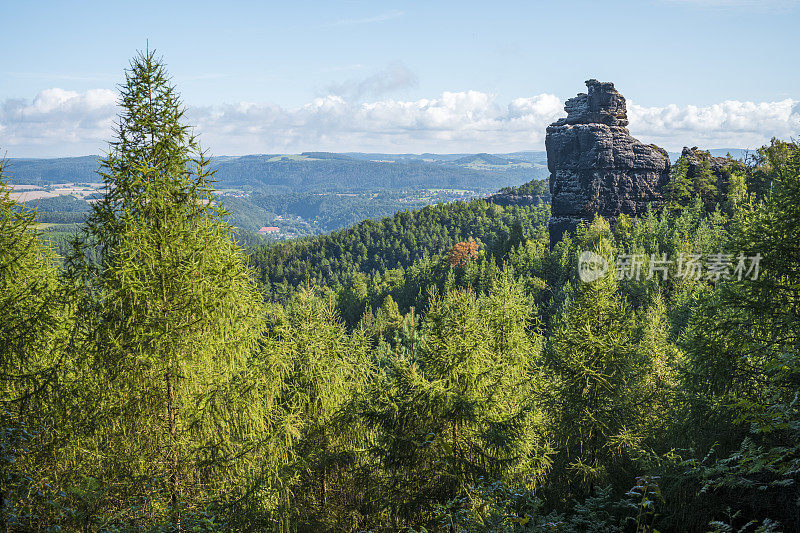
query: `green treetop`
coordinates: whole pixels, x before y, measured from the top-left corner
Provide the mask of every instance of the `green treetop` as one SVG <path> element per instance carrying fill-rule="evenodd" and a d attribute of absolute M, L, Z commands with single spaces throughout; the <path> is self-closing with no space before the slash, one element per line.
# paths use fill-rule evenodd
<path fill-rule="evenodd" d="M 100 403 L 93 415 L 99 473 L 121 477 L 120 481 L 131 482 L 152 477 L 165 483 L 174 513 L 181 493 L 191 494 L 202 484 L 207 487 L 234 470 L 215 468 L 236 445 L 245 442 L 253 425 L 234 420 L 251 411 L 235 403 L 222 406 L 214 402 L 217 394 L 228 389 L 243 372 L 260 335 L 261 300 L 237 246 L 232 241 L 232 229 L 224 222 L 222 209 L 215 203 L 206 158 L 184 122 L 184 110 L 162 62 L 149 50 L 133 59 L 121 89 L 119 125 L 108 155 L 100 162 L 107 195 L 94 206 L 83 235 L 75 241 L 75 251 L 67 261 L 68 270 L 88 289 L 85 315 L 87 350 L 96 362 L 93 374 Z M 88 261 L 88 249 L 96 252 L 96 260 Z"/>

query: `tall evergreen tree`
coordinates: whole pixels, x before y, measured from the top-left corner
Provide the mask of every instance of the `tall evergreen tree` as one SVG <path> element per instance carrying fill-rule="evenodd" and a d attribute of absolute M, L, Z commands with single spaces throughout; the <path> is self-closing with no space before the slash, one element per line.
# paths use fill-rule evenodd
<path fill-rule="evenodd" d="M 610 481 L 616 461 L 628 447 L 636 443 L 636 418 L 633 407 L 637 390 L 645 368 L 638 359 L 634 342 L 633 316 L 625 301 L 617 293 L 617 282 L 613 267 L 598 279 L 590 282 L 574 281 L 552 333 L 547 358 L 548 364 L 557 380 L 553 406 L 558 452 L 556 459 L 557 473 L 565 475 L 571 495 L 589 495 L 598 484 Z M 581 236 L 586 248 L 603 257 L 612 265 L 613 249 L 608 223 L 597 218 L 585 235 Z"/>
<path fill-rule="evenodd" d="M 41 240 L 36 228 L 36 214 L 20 205 L 12 199 L 4 182 L 5 161 L 0 160 L 0 531 L 27 530 L 34 525 L 33 502 L 46 499 L 36 497 L 42 481 L 52 474 L 54 465 L 49 448 L 57 432 L 40 430 L 58 424 L 60 413 L 53 409 L 52 401 L 65 355 L 64 347 L 70 322 L 70 313 L 51 253 Z M 42 519 L 49 509 L 36 508 Z"/>
<path fill-rule="evenodd" d="M 667 207 L 672 210 L 678 210 L 683 206 L 687 205 L 692 197 L 693 189 L 691 181 L 688 176 L 689 168 L 689 164 L 687 158 L 681 156 L 672 168 L 670 172 L 670 178 L 665 188 L 665 198 Z"/>
<path fill-rule="evenodd" d="M 798 385 L 800 381 L 800 274 L 800 218 L 796 215 L 800 201 L 800 152 L 796 145 L 776 145 L 772 147 L 784 148 L 786 157 L 774 167 L 775 173 L 770 177 L 771 191 L 765 202 L 752 212 L 744 213 L 741 231 L 731 239 L 730 247 L 741 252 L 747 272 L 740 281 L 737 276 L 720 284 L 697 305 L 686 338 L 689 357 L 684 388 L 693 393 L 688 406 L 688 417 L 694 425 L 689 432 L 695 442 L 704 448 L 714 447 L 719 458 L 700 469 L 710 493 L 725 496 L 736 495 L 736 508 L 742 512 L 742 520 L 778 520 L 783 530 L 796 530 L 800 525 L 796 507 L 800 499 L 798 466 L 800 454 L 800 408 L 798 404 Z"/>
<path fill-rule="evenodd" d="M 297 293 L 284 308 L 276 305 L 264 350 L 265 355 L 273 360 L 277 373 L 274 385 L 276 389 L 277 424 L 271 429 L 269 437 L 281 445 L 280 452 L 268 466 L 272 490 L 278 489 L 277 501 L 284 531 L 293 522 L 311 523 L 323 529 L 322 517 L 335 515 L 338 501 L 350 495 L 339 484 L 352 464 L 351 435 L 349 431 L 336 426 L 335 416 L 344 403 L 359 391 L 366 376 L 366 341 L 361 335 L 349 336 L 333 309 L 332 303 L 305 289 Z"/>
<path fill-rule="evenodd" d="M 432 295 L 420 336 L 410 349 L 403 342 L 382 365 L 360 402 L 360 415 L 367 428 L 377 428 L 371 449 L 385 473 L 380 499 L 396 530 L 403 524 L 430 524 L 432 507 L 467 495 L 474 485 L 491 479 L 533 485 L 541 480 L 548 467 L 547 445 L 537 404 L 539 337 L 532 327 L 532 308 L 508 270 L 496 277 L 487 295 L 479 296 L 460 288 L 442 296 Z"/>
<path fill-rule="evenodd" d="M 69 272 L 87 290 L 83 306 L 88 351 L 92 362 L 86 376 L 93 376 L 93 391 L 100 399 L 92 415 L 97 476 L 104 481 L 119 483 L 129 491 L 144 490 L 135 484 L 154 477 L 164 483 L 172 512 L 176 513 L 183 495 L 190 497 L 218 483 L 225 472 L 216 468 L 244 437 L 248 423 L 233 423 L 231 412 L 248 407 L 235 403 L 221 406 L 214 401 L 216 393 L 227 388 L 243 372 L 260 336 L 261 299 L 213 193 L 207 159 L 184 121 L 184 111 L 163 64 L 150 50 L 133 58 L 121 88 L 119 125 L 108 156 L 101 160 L 101 172 L 107 195 L 95 205 L 67 263 Z"/>
<path fill-rule="evenodd" d="M 11 198 L 3 179 L 6 162 L 0 159 L 0 318 L 0 409 L 10 408 L 10 402 L 24 409 L 52 376 L 58 348 L 55 343 L 59 334 L 64 332 L 64 312 L 53 255 L 44 245 L 36 231 L 36 213 L 26 209 Z"/>
<path fill-rule="evenodd" d="M 709 156 L 701 161 L 698 167 L 696 175 L 694 178 L 693 189 L 693 194 L 701 198 L 708 209 L 712 209 L 717 201 L 718 197 L 717 179 L 712 171 L 710 157 L 710 153 Z"/>

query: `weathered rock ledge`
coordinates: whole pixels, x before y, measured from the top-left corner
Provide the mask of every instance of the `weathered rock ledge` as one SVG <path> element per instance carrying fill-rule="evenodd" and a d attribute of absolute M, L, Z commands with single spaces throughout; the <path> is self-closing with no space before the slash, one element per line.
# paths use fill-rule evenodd
<path fill-rule="evenodd" d="M 662 189 L 668 180 L 670 164 L 666 151 L 654 145 L 646 145 L 631 136 L 625 127 L 628 123 L 624 98 L 611 83 L 587 80 L 588 94 L 582 94 L 565 102 L 567 117 L 558 120 L 547 128 L 546 142 L 552 201 L 550 227 L 551 243 L 560 240 L 564 231 L 574 232 L 579 224 L 591 221 L 597 213 L 613 222 L 622 213 L 635 216 L 643 213 L 651 203 L 658 207 L 662 202 Z"/>

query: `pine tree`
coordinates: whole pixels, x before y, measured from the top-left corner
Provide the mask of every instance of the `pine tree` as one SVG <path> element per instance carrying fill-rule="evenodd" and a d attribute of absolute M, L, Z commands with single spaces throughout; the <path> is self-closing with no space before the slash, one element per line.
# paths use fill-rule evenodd
<path fill-rule="evenodd" d="M 461 288 L 443 295 L 432 294 L 421 334 L 410 350 L 405 342 L 400 343 L 392 357 L 384 361 L 360 402 L 360 417 L 367 428 L 379 428 L 370 451 L 386 471 L 381 493 L 395 530 L 403 523 L 428 523 L 432 506 L 467 494 L 473 485 L 492 480 L 536 484 L 547 470 L 547 445 L 535 399 L 537 395 L 539 336 L 531 327 L 532 307 L 507 270 L 494 279 L 488 295 L 482 297 Z"/>
<path fill-rule="evenodd" d="M 37 508 L 38 517 L 31 517 L 32 502 L 46 499 L 38 496 L 45 479 L 52 479 L 60 470 L 48 450 L 57 436 L 57 431 L 47 430 L 62 422 L 59 411 L 53 408 L 53 400 L 63 372 L 66 341 L 71 322 L 70 307 L 54 264 L 54 256 L 44 244 L 35 227 L 36 214 L 12 200 L 4 181 L 5 160 L 0 160 L 0 531 L 32 530 L 37 520 L 47 520 L 54 509 Z"/>
<path fill-rule="evenodd" d="M 710 153 L 706 152 L 697 169 L 692 186 L 692 195 L 696 196 L 702 199 L 707 209 L 712 209 L 717 202 L 718 196 L 717 179 L 712 170 L 710 158 Z"/>
<path fill-rule="evenodd" d="M 9 408 L 12 402 L 23 412 L 46 383 L 54 378 L 53 373 L 59 347 L 57 339 L 65 333 L 65 307 L 52 253 L 45 247 L 35 229 L 36 214 L 12 200 L 3 179 L 6 162 L 0 159 L 0 318 L 0 410 Z"/>
<path fill-rule="evenodd" d="M 703 294 L 695 308 L 684 339 L 688 359 L 681 389 L 686 391 L 687 408 L 686 432 L 702 458 L 705 450 L 713 448 L 708 461 L 693 472 L 704 485 L 703 493 L 710 497 L 736 495 L 735 508 L 743 521 L 778 520 L 782 530 L 796 530 L 800 525 L 796 503 L 800 497 L 797 465 L 800 454 L 800 413 L 797 390 L 800 374 L 800 294 L 797 287 L 800 276 L 800 218 L 796 214 L 800 200 L 800 150 L 794 145 L 772 143 L 786 158 L 776 158 L 775 172 L 769 177 L 770 193 L 753 211 L 742 210 L 739 231 L 727 243 L 730 250 L 740 253 L 747 269 L 757 263 L 759 268 L 739 280 L 737 274 Z M 712 509 L 709 519 L 722 517 L 721 509 Z M 708 503 L 700 500 L 696 505 L 706 507 Z"/>
<path fill-rule="evenodd" d="M 689 168 L 688 158 L 682 156 L 671 169 L 669 181 L 665 187 L 665 197 L 667 208 L 671 210 L 677 210 L 688 204 L 692 197 L 693 190 L 691 181 L 688 176 Z"/>
<path fill-rule="evenodd" d="M 336 315 L 331 304 L 312 292 L 303 289 L 294 296 L 284 309 L 277 307 L 272 319 L 274 323 L 265 344 L 264 353 L 272 357 L 278 370 L 275 386 L 279 387 L 275 400 L 281 422 L 271 432 L 270 438 L 277 437 L 285 442 L 282 460 L 274 464 L 272 484 L 284 487 L 280 498 L 280 512 L 285 520 L 296 517 L 305 523 L 318 521 L 328 513 L 331 501 L 341 489 L 334 483 L 350 465 L 351 449 L 346 445 L 353 439 L 350 431 L 336 427 L 335 415 L 348 399 L 359 392 L 366 375 L 366 341 L 359 334 L 350 338 Z"/>
<path fill-rule="evenodd" d="M 69 274 L 87 289 L 83 308 L 87 334 L 86 349 L 94 362 L 87 372 L 100 402 L 91 408 L 92 436 L 100 456 L 97 472 L 105 482 L 115 481 L 132 491 L 142 490 L 135 483 L 153 477 L 165 484 L 173 514 L 177 513 L 182 497 L 197 494 L 200 486 L 215 487 L 227 470 L 217 469 L 237 447 L 250 423 L 233 421 L 236 410 L 250 411 L 238 404 L 220 406 L 214 399 L 243 373 L 260 336 L 261 299 L 213 193 L 207 159 L 185 123 L 183 108 L 161 60 L 150 50 L 133 58 L 121 88 L 119 124 L 108 155 L 100 163 L 107 195 L 96 204 L 67 264 Z M 96 251 L 97 261 L 87 260 L 89 250 Z"/>
<path fill-rule="evenodd" d="M 560 451 L 556 459 L 559 474 L 567 474 L 568 483 L 576 494 L 590 495 L 597 483 L 609 481 L 616 456 L 630 444 L 630 437 L 637 427 L 632 404 L 643 369 L 637 364 L 632 315 L 624 300 L 617 293 L 617 281 L 612 267 L 605 275 L 594 281 L 586 283 L 576 280 L 567 291 L 568 295 L 551 336 L 547 359 L 549 368 L 557 380 L 552 411 L 556 429 L 556 443 Z M 612 266 L 613 249 L 608 223 L 597 218 L 582 239 L 586 248 L 604 257 Z"/>

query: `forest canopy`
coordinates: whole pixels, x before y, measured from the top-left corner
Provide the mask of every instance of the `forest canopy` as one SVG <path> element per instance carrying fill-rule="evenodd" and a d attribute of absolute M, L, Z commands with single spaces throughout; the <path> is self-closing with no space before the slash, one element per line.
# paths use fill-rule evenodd
<path fill-rule="evenodd" d="M 36 225 L 45 215 L 21 206 L 0 186 L 0 531 L 562 531 L 792 531 L 800 528 L 800 409 L 800 147 L 776 139 L 744 161 L 729 159 L 713 173 L 709 159 L 679 160 L 672 170 L 665 207 L 610 222 L 599 217 L 553 244 L 548 235 L 549 204 L 504 207 L 481 199 L 426 207 L 307 239 L 243 250 L 214 194 L 214 165 L 189 128 L 180 99 L 159 56 L 148 50 L 132 59 L 120 89 L 121 113 L 107 156 L 96 162 L 107 192 L 77 224 L 81 228 L 63 259 L 56 258 Z M 503 192 L 546 196 L 541 181 Z"/>

